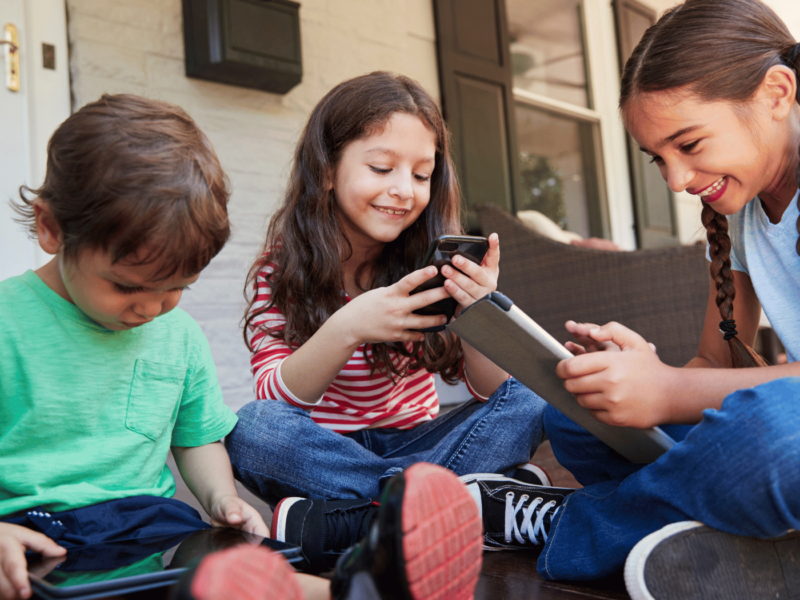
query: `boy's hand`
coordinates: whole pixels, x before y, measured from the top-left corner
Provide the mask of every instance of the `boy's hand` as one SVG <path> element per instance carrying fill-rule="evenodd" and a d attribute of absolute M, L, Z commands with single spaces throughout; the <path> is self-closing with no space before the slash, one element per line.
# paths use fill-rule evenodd
<path fill-rule="evenodd" d="M 610 425 L 646 428 L 670 422 L 670 391 L 673 369 L 660 361 L 653 346 L 636 333 L 620 324 L 612 322 L 601 327 L 597 327 L 586 332 L 587 337 L 601 348 L 609 342 L 619 348 L 620 352 L 587 352 L 559 362 L 555 373 L 564 380 L 564 387 L 575 396 L 579 404 L 590 410 L 595 418 Z"/>
<path fill-rule="evenodd" d="M 258 512 L 251 506 L 239 497 L 232 495 L 225 495 L 215 499 L 209 512 L 213 526 L 226 526 L 235 528 L 264 537 L 270 537 L 269 529 Z"/>
<path fill-rule="evenodd" d="M 21 526 L 4 523 L 0 523 L 0 598 L 14 600 L 19 598 L 26 599 L 31 597 L 31 589 L 29 581 L 25 556 L 26 548 L 47 557 L 65 556 L 66 552 L 64 548 L 57 545 L 53 540 L 42 534 Z"/>
<path fill-rule="evenodd" d="M 452 256 L 452 262 L 455 268 L 446 265 L 440 270 L 446 279 L 444 288 L 458 302 L 459 312 L 490 293 L 496 291 L 499 274 L 499 261 L 500 257 L 499 242 L 499 237 L 495 232 L 488 237 L 489 249 L 481 264 L 479 265 L 460 255 Z"/>

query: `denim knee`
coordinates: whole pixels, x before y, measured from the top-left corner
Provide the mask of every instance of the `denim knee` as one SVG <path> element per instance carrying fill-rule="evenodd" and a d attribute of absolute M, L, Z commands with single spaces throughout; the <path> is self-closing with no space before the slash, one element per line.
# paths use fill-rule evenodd
<path fill-rule="evenodd" d="M 736 430 L 736 435 L 727 436 L 728 441 L 737 452 L 746 451 L 753 459 L 769 464 L 800 458 L 800 446 L 797 442 L 800 437 L 800 377 L 788 377 L 784 379 L 777 379 L 750 389 L 740 390 L 729 395 L 722 404 L 719 411 L 706 411 L 703 416 L 707 418 L 724 419 L 724 424 L 732 430 Z"/>
<path fill-rule="evenodd" d="M 257 400 L 247 404 L 237 412 L 238 421 L 235 427 L 225 439 L 225 445 L 228 451 L 232 464 L 236 466 L 247 460 L 255 451 L 261 460 L 270 447 L 274 447 L 278 439 L 286 437 L 296 440 L 298 436 L 292 435 L 293 423 L 297 423 L 298 419 L 312 421 L 307 413 L 301 409 L 276 400 Z"/>
<path fill-rule="evenodd" d="M 705 411 L 704 418 L 712 422 L 720 420 L 728 435 L 714 436 L 717 443 L 726 443 L 730 452 L 738 454 L 746 453 L 751 463 L 760 466 L 753 471 L 762 473 L 766 480 L 752 483 L 759 485 L 776 484 L 774 476 L 780 474 L 781 488 L 796 490 L 800 482 L 800 395 L 800 377 L 775 380 L 749 389 L 740 390 L 726 397 L 719 411 Z"/>
<path fill-rule="evenodd" d="M 526 422 L 531 422 L 541 425 L 545 408 L 547 404 L 544 400 L 535 393 L 513 378 L 509 378 L 498 388 L 486 402 L 487 406 L 497 402 L 505 402 L 503 410 L 517 412 L 517 417 Z M 513 400 L 507 403 L 506 400 Z"/>

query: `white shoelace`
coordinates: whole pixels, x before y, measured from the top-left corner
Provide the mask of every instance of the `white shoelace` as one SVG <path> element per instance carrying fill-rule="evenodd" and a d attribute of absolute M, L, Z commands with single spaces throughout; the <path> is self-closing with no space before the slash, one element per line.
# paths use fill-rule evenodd
<path fill-rule="evenodd" d="M 558 503 L 553 500 L 543 504 L 544 500 L 540 498 L 534 498 L 526 508 L 525 504 L 529 499 L 529 495 L 522 495 L 514 507 L 514 492 L 509 491 L 506 495 L 505 522 L 505 543 L 512 543 L 512 534 L 518 543 L 523 544 L 529 542 L 537 546 L 540 542 L 537 537 L 540 532 L 544 544 L 548 538 L 544 525 L 544 519 L 548 511 Z M 522 522 L 520 527 L 517 522 L 517 514 L 522 511 Z M 557 508 L 551 516 L 551 521 L 558 510 Z M 534 514 L 537 518 L 532 522 Z M 528 540 L 524 539 L 527 534 Z"/>

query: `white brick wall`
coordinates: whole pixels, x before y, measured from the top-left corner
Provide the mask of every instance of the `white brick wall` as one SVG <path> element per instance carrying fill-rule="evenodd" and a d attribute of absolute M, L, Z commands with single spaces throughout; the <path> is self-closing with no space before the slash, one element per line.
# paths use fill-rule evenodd
<path fill-rule="evenodd" d="M 302 83 L 284 96 L 185 78 L 184 74 L 181 0 L 67 0 L 74 110 L 105 93 L 133 93 L 172 102 L 184 107 L 210 138 L 232 183 L 233 195 L 229 210 L 233 226 L 232 239 L 180 303 L 201 325 L 210 342 L 227 403 L 235 410 L 253 398 L 248 353 L 241 339 L 239 324 L 243 309 L 242 291 L 245 275 L 260 246 L 267 221 L 281 199 L 294 145 L 309 113 L 320 97 L 341 80 L 375 70 L 391 70 L 415 78 L 438 99 L 438 90 L 432 0 L 303 0 L 300 10 L 304 76 Z"/>

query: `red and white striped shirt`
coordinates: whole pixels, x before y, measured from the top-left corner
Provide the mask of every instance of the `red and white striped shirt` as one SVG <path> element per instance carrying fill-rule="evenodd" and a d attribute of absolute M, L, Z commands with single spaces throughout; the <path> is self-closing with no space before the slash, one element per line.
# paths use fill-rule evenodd
<path fill-rule="evenodd" d="M 434 375 L 423 369 L 411 371 L 396 383 L 385 373 L 377 371 L 371 376 L 364 354 L 366 345 L 361 345 L 336 377 L 320 399 L 315 402 L 306 402 L 296 397 L 283 383 L 280 372 L 281 364 L 294 351 L 283 340 L 270 336 L 264 329 L 283 327 L 286 318 L 276 306 L 272 308 L 253 319 L 248 335 L 252 352 L 251 363 L 257 398 L 268 400 L 282 400 L 292 405 L 310 411 L 311 418 L 322 427 L 341 433 L 346 433 L 368 428 L 392 428 L 409 429 L 436 417 L 439 411 L 438 397 L 434 385 Z M 269 264 L 258 274 L 256 297 L 252 310 L 257 310 L 266 306 L 271 299 L 271 289 L 265 277 L 274 269 Z M 472 389 L 467 381 L 469 392 L 478 399 L 486 400 Z"/>

